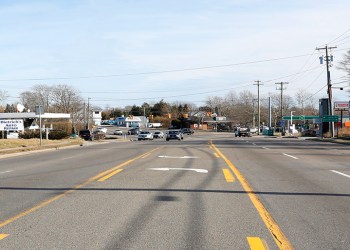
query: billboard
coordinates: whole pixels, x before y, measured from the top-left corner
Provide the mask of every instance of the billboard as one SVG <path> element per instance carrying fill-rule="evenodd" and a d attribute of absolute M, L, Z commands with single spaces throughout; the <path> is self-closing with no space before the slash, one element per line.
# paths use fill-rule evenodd
<path fill-rule="evenodd" d="M 340 101 L 338 102 L 334 102 L 334 109 L 337 111 L 345 110 L 349 110 L 349 102 Z"/>
<path fill-rule="evenodd" d="M 24 131 L 24 126 L 23 119 L 17 119 L 15 120 L 0 120 L 0 131 L 4 131 L 5 130 L 10 131 L 8 130 L 15 131 Z"/>

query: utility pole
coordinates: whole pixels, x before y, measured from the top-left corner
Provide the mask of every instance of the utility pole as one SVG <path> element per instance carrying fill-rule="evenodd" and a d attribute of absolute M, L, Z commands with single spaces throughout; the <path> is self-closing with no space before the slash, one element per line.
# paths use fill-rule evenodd
<path fill-rule="evenodd" d="M 87 111 L 87 124 L 86 129 L 89 129 L 90 113 L 90 99 L 92 98 L 88 98 Z"/>
<path fill-rule="evenodd" d="M 337 48 L 336 46 L 332 47 L 328 47 L 328 45 L 324 46 L 326 47 L 320 48 L 316 48 L 316 50 L 324 50 L 326 51 L 326 55 L 325 58 L 323 57 L 324 56 L 320 57 L 320 63 L 323 64 L 323 59 L 325 59 L 326 62 L 327 74 L 327 85 L 328 103 L 328 113 L 329 115 L 333 116 L 332 101 L 332 88 L 330 76 L 330 72 L 329 68 L 333 65 L 330 65 L 330 62 L 333 61 L 333 55 L 329 56 L 328 51 L 330 49 Z M 330 122 L 330 127 L 331 137 L 334 137 L 334 123 L 332 122 Z"/>
<path fill-rule="evenodd" d="M 283 85 L 288 84 L 290 83 L 287 82 L 278 82 L 280 83 L 276 83 L 274 84 L 279 84 L 280 86 L 281 87 L 276 89 L 281 91 L 281 95 L 280 100 L 281 98 L 280 108 L 281 122 L 283 119 L 283 91 L 285 88 L 284 89 Z M 284 127 L 283 125 L 282 133 L 284 133 Z"/>
<path fill-rule="evenodd" d="M 258 136 L 260 133 L 260 85 L 263 85 L 260 80 L 256 80 L 258 81 L 254 81 L 257 83 L 253 85 L 257 85 L 258 89 Z"/>

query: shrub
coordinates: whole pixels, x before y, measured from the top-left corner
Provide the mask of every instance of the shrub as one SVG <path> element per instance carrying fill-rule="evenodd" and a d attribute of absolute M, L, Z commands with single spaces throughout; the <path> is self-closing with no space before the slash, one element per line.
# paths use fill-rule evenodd
<path fill-rule="evenodd" d="M 51 140 L 59 140 L 64 139 L 69 137 L 69 135 L 66 131 L 54 130 L 52 131 L 50 131 L 48 137 Z"/>
<path fill-rule="evenodd" d="M 24 139 L 40 138 L 40 131 L 36 131 L 38 130 L 34 131 L 26 131 L 22 133 L 19 134 L 19 138 Z"/>

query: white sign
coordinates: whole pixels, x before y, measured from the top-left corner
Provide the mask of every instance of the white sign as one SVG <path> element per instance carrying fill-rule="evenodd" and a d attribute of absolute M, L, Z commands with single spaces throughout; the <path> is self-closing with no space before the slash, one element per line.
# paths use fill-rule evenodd
<path fill-rule="evenodd" d="M 24 124 L 22 119 L 19 119 L 15 120 L 0 120 L 0 131 L 9 130 L 14 131 L 12 130 L 20 131 L 24 131 Z"/>
<path fill-rule="evenodd" d="M 349 108 L 349 102 L 334 102 L 334 109 L 339 110 L 348 110 Z"/>

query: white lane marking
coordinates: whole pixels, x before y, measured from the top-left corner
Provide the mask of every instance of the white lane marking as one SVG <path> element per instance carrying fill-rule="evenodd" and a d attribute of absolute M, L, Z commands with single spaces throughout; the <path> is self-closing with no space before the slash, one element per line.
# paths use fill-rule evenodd
<path fill-rule="evenodd" d="M 294 156 L 283 153 L 283 155 L 290 157 L 294 159 L 300 159 Z"/>
<path fill-rule="evenodd" d="M 257 144 L 253 143 L 251 144 L 255 146 Z"/>
<path fill-rule="evenodd" d="M 178 156 L 157 156 L 160 158 L 166 158 L 181 159 L 188 159 L 193 158 L 197 158 L 199 157 L 193 156 L 180 156 L 182 157 Z"/>
<path fill-rule="evenodd" d="M 350 178 L 350 175 L 345 174 L 341 172 L 334 170 L 330 170 L 330 171 L 338 174 L 346 177 Z"/>
<path fill-rule="evenodd" d="M 7 170 L 9 171 L 0 172 L 0 174 L 4 174 L 9 173 L 14 171 L 12 170 Z"/>
<path fill-rule="evenodd" d="M 197 169 L 181 168 L 148 168 L 151 170 L 163 171 L 178 170 L 193 171 L 199 173 L 208 173 L 208 170 L 202 169 Z"/>
<path fill-rule="evenodd" d="M 263 147 L 261 148 L 269 150 L 271 148 Z"/>

